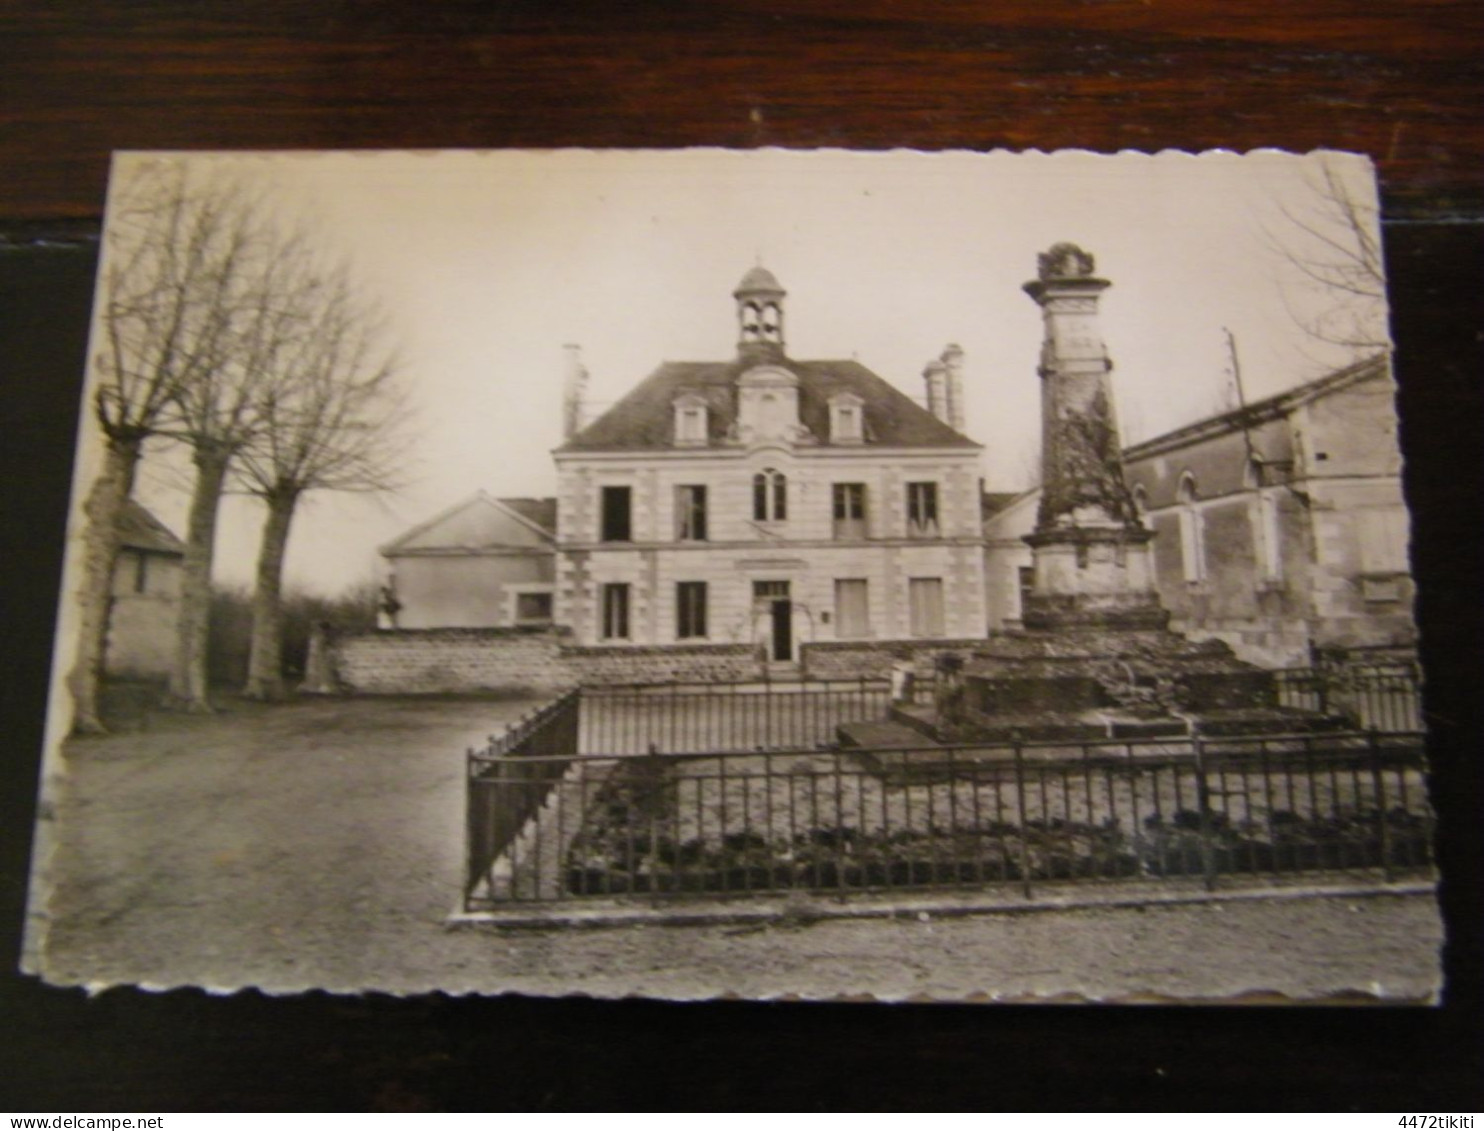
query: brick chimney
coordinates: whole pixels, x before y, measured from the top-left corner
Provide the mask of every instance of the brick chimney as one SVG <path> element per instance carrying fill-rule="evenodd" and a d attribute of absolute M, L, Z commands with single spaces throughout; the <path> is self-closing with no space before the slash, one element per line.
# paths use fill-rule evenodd
<path fill-rule="evenodd" d="M 964 352 L 958 344 L 950 343 L 944 350 L 940 359 L 946 373 L 946 406 L 947 410 L 946 423 L 961 433 L 965 430 L 965 412 L 963 378 L 963 368 Z"/>
<path fill-rule="evenodd" d="M 948 394 L 948 371 L 942 360 L 933 360 L 923 369 L 923 376 L 926 392 L 926 407 L 933 415 L 946 424 L 950 423 L 950 414 Z"/>
<path fill-rule="evenodd" d="M 568 343 L 564 346 L 565 360 L 562 399 L 562 437 L 565 442 L 571 440 L 583 426 L 583 402 L 587 387 L 589 374 L 582 362 L 580 345 Z"/>

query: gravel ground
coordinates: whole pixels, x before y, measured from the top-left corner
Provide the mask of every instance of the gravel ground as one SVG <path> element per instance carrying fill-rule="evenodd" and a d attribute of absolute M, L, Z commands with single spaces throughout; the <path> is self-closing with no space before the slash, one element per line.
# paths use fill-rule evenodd
<path fill-rule="evenodd" d="M 1309 896 L 1141 907 L 1051 908 L 1012 914 L 810 922 L 798 914 L 773 925 L 636 925 L 596 929 L 520 930 L 447 925 L 462 876 L 463 751 L 534 705 L 523 700 L 313 700 L 270 708 L 237 703 L 212 718 L 156 716 L 125 733 L 67 743 L 62 777 L 49 783 L 51 897 L 37 917 L 41 971 L 49 982 L 72 984 L 336 990 L 640 994 L 678 998 L 873 995 L 884 998 L 1049 997 L 1073 992 L 1108 1000 L 1154 995 L 1210 999 L 1263 991 L 1301 998 L 1358 992 L 1390 999 L 1425 999 L 1436 991 L 1442 925 L 1429 895 Z"/>

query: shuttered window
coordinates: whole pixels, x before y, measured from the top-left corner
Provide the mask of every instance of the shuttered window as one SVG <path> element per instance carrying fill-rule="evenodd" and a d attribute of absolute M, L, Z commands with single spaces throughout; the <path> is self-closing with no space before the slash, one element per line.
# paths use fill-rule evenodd
<path fill-rule="evenodd" d="M 704 638 L 707 634 L 707 586 L 705 582 L 691 581 L 677 583 L 676 634 L 678 639 Z"/>
<path fill-rule="evenodd" d="M 871 635 L 869 614 L 868 585 L 866 579 L 841 579 L 835 581 L 835 600 L 836 634 L 839 639 L 862 639 Z"/>
<path fill-rule="evenodd" d="M 615 640 L 629 639 L 629 584 L 617 584 L 605 584 L 602 588 L 602 635 L 604 639 Z"/>
<path fill-rule="evenodd" d="M 910 578 L 909 583 L 909 605 L 910 631 L 913 636 L 924 637 L 940 637 L 944 635 L 944 613 L 942 580 L 938 578 Z"/>

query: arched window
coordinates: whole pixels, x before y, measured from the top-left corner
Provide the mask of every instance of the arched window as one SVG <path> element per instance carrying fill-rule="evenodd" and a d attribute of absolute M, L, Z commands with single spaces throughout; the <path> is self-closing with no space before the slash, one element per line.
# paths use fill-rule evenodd
<path fill-rule="evenodd" d="M 763 522 L 780 522 L 786 520 L 787 506 L 787 477 L 774 469 L 766 469 L 753 476 L 754 521 Z"/>
<path fill-rule="evenodd" d="M 1272 482 L 1272 472 L 1259 454 L 1254 453 L 1244 469 L 1243 487 L 1252 492 L 1252 504 L 1249 511 L 1255 560 L 1261 580 L 1268 586 L 1275 586 L 1282 579 L 1282 547 L 1277 493 L 1268 485 Z"/>
<path fill-rule="evenodd" d="M 741 324 L 742 340 L 747 341 L 756 341 L 762 336 L 761 313 L 757 304 L 752 302 L 745 302 L 741 309 Z"/>
<path fill-rule="evenodd" d="M 769 302 L 761 310 L 759 320 L 759 336 L 763 341 L 782 342 L 782 315 L 780 306 L 775 302 Z"/>
<path fill-rule="evenodd" d="M 1181 478 L 1177 494 L 1179 506 L 1179 523 L 1182 560 L 1185 580 L 1193 584 L 1204 580 L 1206 573 L 1203 521 L 1197 505 L 1199 496 L 1196 481 L 1193 475 L 1187 471 Z"/>

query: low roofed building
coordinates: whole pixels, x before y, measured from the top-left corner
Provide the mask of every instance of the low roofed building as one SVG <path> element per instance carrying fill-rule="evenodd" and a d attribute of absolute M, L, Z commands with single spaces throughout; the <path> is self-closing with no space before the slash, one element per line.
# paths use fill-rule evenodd
<path fill-rule="evenodd" d="M 105 663 L 108 673 L 128 678 L 160 679 L 168 675 L 173 664 L 185 544 L 145 507 L 132 499 L 127 502 L 120 517 L 120 549 L 114 568 Z"/>
<path fill-rule="evenodd" d="M 481 627 L 546 627 L 552 624 L 556 503 L 553 498 L 495 498 L 482 491 L 408 531 L 379 550 L 390 566 L 389 593 L 384 595 L 383 608 L 392 628 Z"/>

